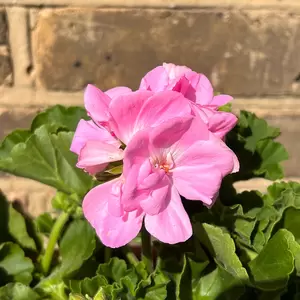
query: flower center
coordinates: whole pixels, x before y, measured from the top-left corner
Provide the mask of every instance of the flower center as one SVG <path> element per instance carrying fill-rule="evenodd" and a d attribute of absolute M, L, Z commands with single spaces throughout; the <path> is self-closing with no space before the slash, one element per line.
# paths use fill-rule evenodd
<path fill-rule="evenodd" d="M 158 167 L 163 170 L 167 173 L 169 172 L 170 168 L 171 167 L 167 164 L 162 164 Z"/>
<path fill-rule="evenodd" d="M 165 157 L 161 158 L 157 158 L 157 157 L 152 159 L 152 164 L 154 165 L 155 169 L 160 169 L 165 171 L 165 173 L 169 173 L 170 171 L 174 166 L 174 162 L 171 154 L 168 153 Z"/>

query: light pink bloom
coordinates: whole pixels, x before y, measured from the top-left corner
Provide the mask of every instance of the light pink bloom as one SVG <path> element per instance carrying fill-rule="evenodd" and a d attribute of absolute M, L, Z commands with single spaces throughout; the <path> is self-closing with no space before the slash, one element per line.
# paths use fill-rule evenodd
<path fill-rule="evenodd" d="M 84 199 L 83 204 L 84 215 L 96 230 L 102 242 L 109 247 L 119 247 L 125 245 L 135 237 L 140 230 L 143 219 L 147 230 L 155 237 L 163 242 L 172 244 L 185 241 L 192 235 L 192 229 L 189 218 L 181 202 L 180 195 L 192 200 L 199 200 L 208 205 L 212 203 L 219 189 L 223 177 L 232 172 L 236 172 L 239 166 L 235 155 L 222 141 L 209 132 L 206 126 L 200 119 L 193 117 L 173 118 L 153 128 L 138 131 L 130 141 L 125 151 L 124 162 L 124 172 L 121 178 L 101 185 L 90 191 Z"/>
<path fill-rule="evenodd" d="M 203 121 L 208 125 L 210 131 L 221 138 L 235 126 L 237 122 L 236 116 L 230 113 L 219 111 L 216 110 L 221 106 L 231 101 L 233 98 L 228 95 L 220 95 L 214 96 L 212 85 L 206 76 L 195 72 L 184 66 L 177 66 L 173 64 L 168 64 L 164 63 L 163 66 L 157 67 L 149 72 L 142 80 L 139 89 L 153 91 L 157 92 L 165 90 L 172 90 L 182 93 L 185 97 L 191 101 L 192 108 L 196 115 L 203 117 Z"/>
<path fill-rule="evenodd" d="M 121 192 L 120 191 L 122 184 L 120 178 L 99 185 L 91 190 L 84 198 L 82 206 L 85 217 L 95 229 L 103 244 L 109 247 L 114 248 L 120 247 L 125 245 L 137 236 L 141 228 L 143 219 L 143 215 L 141 210 L 137 210 L 132 212 L 125 212 L 122 208 L 120 201 Z"/>
<path fill-rule="evenodd" d="M 75 153 L 79 156 L 78 160 L 77 167 L 81 168 L 93 175 L 104 170 L 107 166 L 109 162 L 117 161 L 123 159 L 123 152 L 120 148 L 121 143 L 117 139 L 111 135 L 109 131 L 102 126 L 98 126 L 92 121 L 80 120 L 76 129 L 71 145 L 70 150 Z"/>
<path fill-rule="evenodd" d="M 105 126 L 109 122 L 110 116 L 108 110 L 111 101 L 121 95 L 131 93 L 131 89 L 124 87 L 118 87 L 108 90 L 105 93 L 93 85 L 89 84 L 86 88 L 84 95 L 84 101 L 85 107 L 89 116 L 93 119 L 96 124 Z"/>
<path fill-rule="evenodd" d="M 190 116 L 192 112 L 189 102 L 182 94 L 172 91 L 165 91 L 156 93 L 148 91 L 137 91 L 130 94 L 120 96 L 112 101 L 109 107 L 109 112 L 111 116 L 110 126 L 115 135 L 125 144 L 128 144 L 136 132 L 150 127 L 154 127 L 164 122 L 175 117 L 186 116 Z"/>
<path fill-rule="evenodd" d="M 139 91 L 135 92 L 129 92 L 111 99 L 106 112 L 107 120 L 100 122 L 100 112 L 97 112 L 98 98 L 94 97 L 89 103 L 90 107 L 95 107 L 95 111 L 91 115 L 99 121 L 97 126 L 93 121 L 88 121 L 81 120 L 76 130 L 70 150 L 79 155 L 77 167 L 82 168 L 91 174 L 94 174 L 104 170 L 110 162 L 122 160 L 124 150 L 120 149 L 121 141 L 126 145 L 137 131 L 158 125 L 161 123 L 174 117 L 191 115 L 192 111 L 188 101 L 182 94 L 172 91 L 167 91 L 155 93 L 148 91 Z M 99 92 L 90 86 L 87 91 Z M 105 128 L 99 124 L 104 124 Z M 100 91 L 99 93 L 105 94 Z"/>

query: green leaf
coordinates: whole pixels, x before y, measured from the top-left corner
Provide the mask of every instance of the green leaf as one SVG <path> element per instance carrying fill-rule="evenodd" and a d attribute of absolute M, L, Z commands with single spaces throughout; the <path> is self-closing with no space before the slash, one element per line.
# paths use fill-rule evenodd
<path fill-rule="evenodd" d="M 263 195 L 257 192 L 244 192 L 236 197 L 237 202 L 241 203 L 231 207 L 226 213 L 228 214 L 227 218 L 235 225 L 233 227 L 236 234 L 235 239 L 240 245 L 244 245 L 257 252 L 260 252 L 264 246 L 275 232 L 279 226 L 282 227 L 281 221 L 284 221 L 283 217 L 287 209 L 292 208 L 300 209 L 300 187 L 299 183 L 292 182 L 288 183 L 279 182 L 269 186 L 267 194 Z M 297 236 L 295 225 L 293 230 L 288 223 L 292 221 L 290 216 L 286 222 L 289 229 Z"/>
<path fill-rule="evenodd" d="M 256 148 L 258 142 L 264 140 L 264 139 L 273 138 L 271 139 L 278 137 L 280 134 L 280 130 L 277 128 L 269 126 L 265 120 L 259 118 L 254 114 L 247 111 L 242 111 L 241 110 L 240 115 L 239 125 L 244 128 L 250 128 L 252 134 L 246 138 L 246 142 L 245 147 L 248 151 L 254 152 Z"/>
<path fill-rule="evenodd" d="M 293 248 L 291 248 L 291 242 L 294 238 L 292 234 L 288 231 L 284 229 L 281 229 L 272 237 L 256 258 L 249 263 L 249 266 L 255 285 L 260 288 L 266 290 L 276 290 L 285 287 L 289 278 L 289 275 L 293 272 L 294 268 L 294 261 Z"/>
<path fill-rule="evenodd" d="M 96 246 L 95 232 L 91 226 L 84 220 L 75 220 L 70 224 L 62 238 L 60 244 L 60 251 L 62 262 L 60 269 L 60 273 L 64 274 L 64 277 L 71 274 L 80 268 L 87 259 L 91 257 Z"/>
<path fill-rule="evenodd" d="M 20 176 L 33 179 L 54 187 L 59 190 L 69 194 L 77 193 L 79 195 L 84 196 L 87 191 L 94 185 L 92 178 L 76 167 L 77 157 L 69 150 L 73 135 L 73 132 L 65 132 L 61 131 L 57 133 L 51 133 L 50 129 L 45 124 L 38 128 L 28 137 L 26 141 L 15 143 L 11 149 L 10 153 L 3 152 L 2 149 L 7 147 L 5 139 L 0 149 L 0 170 Z"/>
<path fill-rule="evenodd" d="M 41 299 L 40 296 L 29 287 L 24 285 L 21 283 L 10 283 L 0 288 L 0 299 L 3 300 L 37 300 Z"/>
<path fill-rule="evenodd" d="M 35 242 L 29 235 L 27 231 L 27 229 L 25 221 L 22 215 L 18 212 L 10 205 L 9 210 L 9 231 L 11 235 L 18 244 L 24 248 L 30 249 L 32 250 L 36 250 L 36 247 Z"/>
<path fill-rule="evenodd" d="M 158 271 L 157 271 L 151 275 L 152 279 L 152 284 L 151 286 L 146 288 L 146 290 L 145 295 L 143 299 L 148 300 L 160 300 L 167 299 L 167 285 L 170 281 L 170 279 L 162 273 Z"/>
<path fill-rule="evenodd" d="M 16 244 L 9 242 L 7 242 L 0 245 L 0 269 L 2 269 L 6 272 L 0 272 L 0 283 L 15 282 L 19 282 L 25 284 L 29 284 L 32 279 L 32 274 L 34 267 L 30 259 L 25 257 L 22 249 Z"/>
<path fill-rule="evenodd" d="M 91 278 L 85 278 L 82 280 L 69 280 L 69 281 L 68 285 L 72 293 L 86 295 L 90 295 L 88 296 L 92 297 L 96 294 L 100 287 L 108 285 L 108 282 L 104 276 L 103 276 L 98 275 Z"/>
<path fill-rule="evenodd" d="M 60 274 L 56 271 L 55 271 L 46 278 L 40 281 L 36 287 L 35 286 L 35 291 L 41 295 L 43 300 L 44 299 L 63 300 L 67 300 L 68 298 L 66 294 L 66 288 L 67 288 L 64 282 L 59 275 Z"/>
<path fill-rule="evenodd" d="M 226 137 L 226 142 L 231 149 L 236 153 L 240 162 L 240 171 L 237 173 L 230 176 L 233 181 L 244 180 L 254 177 L 263 177 L 272 180 L 276 180 L 283 177 L 283 171 L 280 163 L 288 158 L 287 152 L 282 145 L 274 140 L 281 132 L 276 128 L 269 126 L 265 120 L 259 118 L 253 114 L 245 111 L 241 111 L 238 124 Z"/>
<path fill-rule="evenodd" d="M 198 261 L 191 257 L 185 256 L 183 268 L 179 277 L 177 280 L 177 284 L 176 299 L 195 300 L 200 300 L 207 299 L 205 300 L 226 299 L 231 300 L 238 299 L 244 293 L 244 282 L 236 278 L 219 266 L 208 265 L 208 261 Z"/>
<path fill-rule="evenodd" d="M 220 266 L 234 277 L 239 279 L 242 281 L 248 281 L 248 275 L 246 270 L 243 266 L 235 252 L 236 251 L 234 242 L 228 233 L 226 233 L 220 228 L 213 225 L 207 224 L 195 224 L 195 234 L 198 238 L 208 249 L 218 265 Z"/>
<path fill-rule="evenodd" d="M 123 277 L 125 276 L 127 269 L 127 265 L 125 261 L 120 259 L 116 257 L 114 257 L 107 263 L 106 263 L 99 265 L 97 272 L 97 274 L 104 276 L 107 278 L 117 282 Z"/>
<path fill-rule="evenodd" d="M 194 281 L 192 290 L 193 296 L 192 300 L 200 300 L 204 299 L 209 300 L 219 299 L 230 300 L 240 299 L 240 296 L 244 293 L 244 289 L 243 282 L 233 276 L 222 268 L 218 266 L 215 270 L 201 277 L 199 281 Z"/>
<path fill-rule="evenodd" d="M 284 177 L 282 168 L 279 163 L 289 158 L 288 154 L 284 146 L 279 143 L 272 140 L 265 140 L 257 142 L 256 147 L 256 152 L 260 155 L 262 162 L 259 169 L 255 171 L 255 174 L 260 175 L 264 175 L 266 179 L 275 180 L 280 179 Z"/>
<path fill-rule="evenodd" d="M 219 111 L 230 112 L 232 111 L 232 103 L 228 103 L 218 108 Z"/>
<path fill-rule="evenodd" d="M 123 165 L 118 165 L 120 166 L 116 166 L 112 168 L 105 171 L 107 173 L 114 175 L 118 175 L 122 174 L 123 170 Z"/>
<path fill-rule="evenodd" d="M 11 241 L 12 239 L 9 233 L 8 222 L 9 224 L 9 204 L 6 198 L 0 189 L 0 243 L 8 241 Z"/>
<path fill-rule="evenodd" d="M 284 214 L 283 227 L 291 232 L 294 236 L 297 242 L 300 243 L 300 210 L 298 210 L 294 208 L 290 207 L 292 208 L 287 209 Z"/>
<path fill-rule="evenodd" d="M 7 241 L 15 242 L 27 250 L 35 251 L 41 246 L 40 242 L 37 237 L 33 222 L 30 219 L 23 217 L 23 215 L 15 210 L 12 206 L 12 204 L 8 202 L 4 195 L 0 192 L 0 244 Z"/>
<path fill-rule="evenodd" d="M 166 285 L 157 285 L 153 287 L 147 289 L 145 296 L 143 299 L 148 300 L 162 300 L 167 299 L 167 289 Z"/>
<path fill-rule="evenodd" d="M 80 284 L 81 292 L 83 295 L 87 295 L 86 294 L 92 297 L 96 294 L 100 287 L 105 286 L 108 284 L 108 283 L 105 277 L 99 275 L 92 278 L 86 278 L 83 280 L 82 280 Z"/>
<path fill-rule="evenodd" d="M 45 111 L 38 114 L 34 119 L 31 126 L 32 131 L 43 125 L 47 124 L 52 125 L 54 124 L 67 129 L 74 132 L 80 119 L 85 119 L 87 121 L 88 117 L 85 109 L 81 107 L 65 107 L 61 105 L 57 105 L 50 108 Z"/>
<path fill-rule="evenodd" d="M 0 146 L 0 157 L 1 159 L 7 157 L 9 157 L 10 153 L 15 145 L 17 144 L 26 142 L 29 137 L 30 137 L 31 133 L 29 130 L 16 130 L 14 131 L 5 137 Z"/>
<path fill-rule="evenodd" d="M 48 236 L 50 233 L 53 226 L 55 222 L 55 218 L 54 220 L 49 213 L 43 213 L 34 220 L 37 227 L 37 229 L 39 232 L 44 234 Z"/>

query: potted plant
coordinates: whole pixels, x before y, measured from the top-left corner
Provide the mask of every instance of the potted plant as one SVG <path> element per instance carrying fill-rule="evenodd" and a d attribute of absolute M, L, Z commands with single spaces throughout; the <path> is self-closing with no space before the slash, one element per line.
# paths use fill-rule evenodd
<path fill-rule="evenodd" d="M 36 115 L 29 130 L 15 130 L 4 139 L 0 148 L 0 171 L 32 179 L 58 189 L 52 201 L 53 211 L 44 213 L 33 219 L 7 201 L 3 193 L 0 197 L 1 208 L 0 257 L 0 299 L 26 300 L 31 299 L 150 299 L 295 299 L 299 298 L 300 250 L 299 240 L 300 210 L 300 185 L 295 182 L 277 182 L 284 177 L 280 162 L 288 158 L 285 148 L 274 140 L 281 132 L 250 112 L 242 111 L 236 117 L 231 111 L 231 96 L 214 94 L 210 83 L 206 77 L 185 67 L 165 64 L 151 71 L 143 78 L 137 92 L 122 86 L 103 92 L 90 84 L 85 91 L 85 108 L 54 106 Z M 237 192 L 234 187 L 235 182 L 256 177 L 265 178 L 274 181 L 264 194 L 257 191 Z"/>

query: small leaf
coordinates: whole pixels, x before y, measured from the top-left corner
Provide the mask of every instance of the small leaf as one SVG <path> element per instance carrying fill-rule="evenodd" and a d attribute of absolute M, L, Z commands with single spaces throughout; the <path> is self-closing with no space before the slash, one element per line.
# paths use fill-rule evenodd
<path fill-rule="evenodd" d="M 57 105 L 50 108 L 45 111 L 38 114 L 34 119 L 31 126 L 32 131 L 45 124 L 52 125 L 54 124 L 67 129 L 74 132 L 80 119 L 85 119 L 87 121 L 88 117 L 85 109 L 81 107 L 65 107 L 61 105 Z"/>
<path fill-rule="evenodd" d="M 81 292 L 84 295 L 88 294 L 91 298 L 92 297 L 96 294 L 100 287 L 105 286 L 108 284 L 108 283 L 105 277 L 103 276 L 98 275 L 92 278 L 86 278 L 84 279 L 80 282 Z"/>
<path fill-rule="evenodd" d="M 24 285 L 21 283 L 10 283 L 0 288 L 0 299 L 3 300 L 37 300 L 41 299 L 40 296 L 29 287 Z"/>
<path fill-rule="evenodd" d="M 107 300 L 108 298 L 107 299 L 106 294 L 103 288 L 104 287 L 100 287 L 100 288 L 95 296 L 93 300 Z"/>
<path fill-rule="evenodd" d="M 279 163 L 289 158 L 288 154 L 284 146 L 279 143 L 272 140 L 265 140 L 257 142 L 256 147 L 256 151 L 261 156 L 262 162 L 259 169 L 255 171 L 255 174 L 260 175 L 264 174 L 266 179 L 275 180 L 280 179 L 284 176 L 282 168 Z"/>
<path fill-rule="evenodd" d="M 0 245 L 0 269 L 2 269 L 6 272 L 0 272 L 0 283 L 11 282 L 19 282 L 25 284 L 29 284 L 32 279 L 32 273 L 34 268 L 33 264 L 30 259 L 25 257 L 22 249 L 16 244 L 9 242 L 7 242 Z"/>
<path fill-rule="evenodd" d="M 123 170 L 123 165 L 119 165 L 119 166 L 114 167 L 105 171 L 107 173 L 114 175 L 118 175 L 122 174 Z"/>
<path fill-rule="evenodd" d="M 113 257 L 108 263 L 100 264 L 96 273 L 117 282 L 124 276 L 125 276 L 127 269 L 127 265 L 125 261 L 115 257 Z"/>
<path fill-rule="evenodd" d="M 39 293 L 42 297 L 42 299 L 52 299 L 63 300 L 68 299 L 67 295 L 66 294 L 66 286 L 65 284 L 57 272 L 58 271 L 55 271 L 46 278 L 39 282 L 37 286 L 35 287 L 35 291 Z"/>
<path fill-rule="evenodd" d="M 24 248 L 30 249 L 32 250 L 36 250 L 36 246 L 34 241 L 29 235 L 27 231 L 27 229 L 25 221 L 22 215 L 18 212 L 10 205 L 9 210 L 9 230 L 10 234 L 14 239 L 14 241 Z"/>
<path fill-rule="evenodd" d="M 91 257 L 95 248 L 96 244 L 95 235 L 94 231 L 90 225 L 84 220 L 75 220 L 70 224 L 62 238 L 60 244 L 60 252 L 62 260 L 62 263 L 60 268 L 60 272 L 66 276 L 71 274 L 75 271 L 79 269 L 86 260 Z"/>
<path fill-rule="evenodd" d="M 256 258 L 249 263 L 249 267 L 251 271 L 256 286 L 262 289 L 267 290 L 276 290 L 282 288 L 286 285 L 290 275 L 294 269 L 294 258 L 292 250 L 290 244 L 290 239 L 294 239 L 293 235 L 285 229 L 281 229 L 272 237 Z"/>
<path fill-rule="evenodd" d="M 49 213 L 43 213 L 35 219 L 35 221 L 37 228 L 39 232 L 45 234 L 45 235 L 49 235 L 53 226 L 55 222 L 55 218 L 54 220 Z"/>
<path fill-rule="evenodd" d="M 204 299 L 211 300 L 217 299 L 232 300 L 236 300 L 240 299 L 240 297 L 244 292 L 244 287 L 242 282 L 220 267 L 217 267 L 215 270 L 205 275 L 198 281 L 194 281 L 193 284 L 192 295 L 193 293 L 193 300 L 200 300 Z"/>
<path fill-rule="evenodd" d="M 247 128 L 247 127 L 251 129 L 251 133 L 252 133 L 248 138 L 247 136 L 246 140 L 245 148 L 250 151 L 253 152 L 255 151 L 257 143 L 262 140 L 269 138 L 275 138 L 279 136 L 280 132 L 281 131 L 277 128 L 269 126 L 265 120 L 259 118 L 254 114 L 247 111 L 241 111 L 240 114 L 240 120 L 239 125 L 242 127 Z"/>
<path fill-rule="evenodd" d="M 300 243 L 300 210 L 298 210 L 294 208 L 290 207 L 292 208 L 287 209 L 284 214 L 283 227 L 291 232 L 294 236 L 297 242 Z"/>
<path fill-rule="evenodd" d="M 242 281 L 248 281 L 248 275 L 246 271 L 235 252 L 235 246 L 234 242 L 228 233 L 223 232 L 221 228 L 208 224 L 203 224 L 199 226 L 196 225 L 195 234 L 199 239 L 207 247 L 217 263 L 219 265 L 223 268 L 234 277 L 238 278 Z"/>
<path fill-rule="evenodd" d="M 87 298 L 81 295 L 77 294 L 70 293 L 72 294 L 70 294 L 68 299 L 71 300 L 87 300 Z"/>
<path fill-rule="evenodd" d="M 231 104 L 230 102 L 218 108 L 219 111 L 230 112 L 232 111 L 232 102 Z"/>

